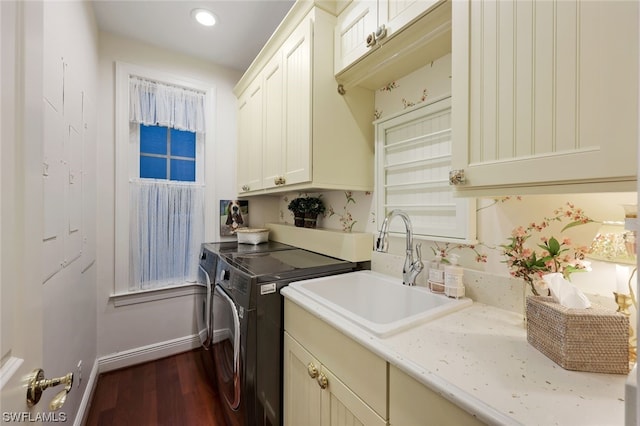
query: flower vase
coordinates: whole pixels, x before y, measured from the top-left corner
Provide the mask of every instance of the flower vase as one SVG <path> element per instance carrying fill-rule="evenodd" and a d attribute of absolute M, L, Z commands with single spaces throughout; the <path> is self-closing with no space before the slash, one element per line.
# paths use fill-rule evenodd
<path fill-rule="evenodd" d="M 297 227 L 304 227 L 305 223 L 305 220 L 303 216 L 294 216 L 294 225 Z"/>
<path fill-rule="evenodd" d="M 304 227 L 307 228 L 316 228 L 317 220 L 317 216 L 319 215 L 312 213 L 306 213 L 304 219 Z"/>

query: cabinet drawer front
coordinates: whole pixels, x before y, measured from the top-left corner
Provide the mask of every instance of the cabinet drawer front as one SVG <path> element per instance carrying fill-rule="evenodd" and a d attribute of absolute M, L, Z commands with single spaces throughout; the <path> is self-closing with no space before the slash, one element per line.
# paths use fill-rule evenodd
<path fill-rule="evenodd" d="M 387 418 L 387 405 L 386 401 L 387 381 L 387 362 L 326 323 L 306 311 L 291 301 L 285 299 L 285 330 L 290 334 L 318 359 L 350 389 L 370 406 L 382 418 Z"/>
<path fill-rule="evenodd" d="M 468 426 L 485 424 L 478 419 L 399 370 L 391 365 L 389 375 L 389 426 L 399 426 L 425 424 L 425 419 L 429 419 L 429 424 L 438 425 L 451 425 Z"/>

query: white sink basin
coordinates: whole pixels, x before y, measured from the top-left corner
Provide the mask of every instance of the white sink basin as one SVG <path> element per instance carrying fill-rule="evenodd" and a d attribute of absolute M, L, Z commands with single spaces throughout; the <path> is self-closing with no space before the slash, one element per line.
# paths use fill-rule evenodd
<path fill-rule="evenodd" d="M 403 285 L 401 280 L 371 271 L 357 271 L 344 274 L 295 282 L 288 285 L 291 289 L 307 296 L 343 317 L 379 337 L 385 337 L 471 305 L 472 301 L 467 298 L 457 299 L 449 298 L 443 295 L 431 293 L 427 288 Z"/>

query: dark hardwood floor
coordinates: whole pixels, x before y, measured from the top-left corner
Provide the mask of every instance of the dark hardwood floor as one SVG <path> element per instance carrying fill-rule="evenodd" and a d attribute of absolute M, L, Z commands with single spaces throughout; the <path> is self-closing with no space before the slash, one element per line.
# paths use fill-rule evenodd
<path fill-rule="evenodd" d="M 212 380 L 214 374 L 209 352 L 199 349 L 188 352 L 119 370 L 104 373 L 99 376 L 85 425 L 92 426 L 130 426 L 182 425 L 189 426 L 226 426 L 219 396 Z"/>

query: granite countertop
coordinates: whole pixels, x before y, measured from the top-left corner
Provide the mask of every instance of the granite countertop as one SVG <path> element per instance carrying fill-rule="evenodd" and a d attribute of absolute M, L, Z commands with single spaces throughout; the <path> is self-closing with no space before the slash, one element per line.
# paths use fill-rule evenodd
<path fill-rule="evenodd" d="M 386 338 L 378 338 L 337 315 L 320 304 L 290 288 L 285 288 L 282 292 L 286 297 L 333 326 L 430 388 L 488 424 L 524 425 L 624 425 L 624 397 L 626 376 L 619 375 L 568 371 L 557 365 L 527 342 L 522 315 L 477 302 L 467 308 Z"/>

